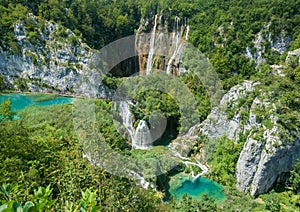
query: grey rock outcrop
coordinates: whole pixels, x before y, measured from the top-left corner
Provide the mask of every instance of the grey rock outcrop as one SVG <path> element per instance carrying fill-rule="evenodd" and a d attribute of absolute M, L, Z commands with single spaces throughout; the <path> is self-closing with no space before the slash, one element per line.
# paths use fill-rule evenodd
<path fill-rule="evenodd" d="M 187 135 L 194 136 L 200 132 L 204 135 L 211 139 L 214 138 L 219 138 L 226 135 L 230 139 L 234 139 L 234 140 L 238 139 L 238 133 L 243 131 L 250 128 L 249 124 L 253 122 L 250 122 L 245 126 L 241 126 L 242 117 L 238 110 L 233 116 L 232 118 L 229 118 L 227 113 L 226 108 L 234 109 L 238 105 L 237 100 L 242 98 L 248 98 L 250 94 L 254 89 L 254 88 L 258 83 L 250 81 L 246 81 L 232 88 L 231 88 L 229 92 L 225 94 L 220 102 L 220 106 L 212 108 L 211 112 L 205 121 L 198 125 L 190 129 Z"/>
<path fill-rule="evenodd" d="M 22 20 L 14 24 L 14 34 L 17 39 L 19 49 L 17 53 L 7 50 L 0 49 L 0 72 L 13 87 L 19 78 L 25 79 L 30 91 L 49 91 L 53 90 L 65 93 L 72 93 L 85 94 L 89 96 L 105 95 L 105 89 L 99 83 L 99 74 L 91 67 L 96 51 L 91 49 L 85 44 L 70 30 L 56 24 L 42 20 L 29 13 L 27 20 Z M 27 24 L 28 19 L 32 24 L 35 29 L 28 29 Z"/>
<path fill-rule="evenodd" d="M 296 63 L 297 61 L 299 66 L 300 64 L 300 48 L 292 51 L 290 51 L 288 52 L 288 56 L 286 58 L 286 62 L 287 64 L 291 62 L 292 62 L 293 58 L 294 59 Z"/>
<path fill-rule="evenodd" d="M 252 124 L 250 129 L 250 133 L 247 138 L 238 160 L 236 169 L 237 187 L 240 191 L 249 192 L 251 195 L 255 196 L 259 194 L 267 192 L 279 178 L 283 174 L 290 171 L 293 167 L 293 165 L 297 158 L 300 158 L 300 140 L 289 132 L 286 133 L 291 135 L 291 139 L 284 139 L 279 134 L 287 130 L 278 124 L 278 118 L 275 113 L 276 109 L 275 104 L 263 99 L 264 94 L 262 94 L 254 100 L 250 110 L 252 118 L 256 116 L 254 111 L 258 108 L 268 108 L 267 112 L 269 119 L 269 123 L 257 123 L 252 120 Z M 297 132 L 293 134 L 295 135 L 299 134 L 299 128 Z"/>
<path fill-rule="evenodd" d="M 247 47 L 244 53 L 244 55 L 250 59 L 255 61 L 255 63 L 257 66 L 261 64 L 265 63 L 266 59 L 264 56 L 267 50 L 267 48 L 265 44 L 266 41 L 270 43 L 269 49 L 270 47 L 272 51 L 278 52 L 281 55 L 288 50 L 290 41 L 291 41 L 290 36 L 289 38 L 283 30 L 275 39 L 273 39 L 269 29 L 272 23 L 267 23 L 264 27 L 256 36 L 256 37 L 253 41 L 253 42 L 255 49 L 251 49 L 250 47 Z"/>
<path fill-rule="evenodd" d="M 246 135 L 243 148 L 240 154 L 236 167 L 236 171 L 237 187 L 240 191 L 247 192 L 254 196 L 268 191 L 281 175 L 291 170 L 296 159 L 300 157 L 300 140 L 294 135 L 299 135 L 299 131 L 291 133 L 278 124 L 278 118 L 275 113 L 276 109 L 276 105 L 266 98 L 264 93 L 258 92 L 256 96 L 251 95 L 258 83 L 246 81 L 234 87 L 221 99 L 220 107 L 212 109 L 211 113 L 204 122 L 190 129 L 189 136 L 197 135 L 200 131 L 210 139 L 215 139 L 224 136 L 237 142 L 240 138 L 240 135 Z M 260 117 L 257 111 L 265 107 L 264 116 L 268 117 L 267 123 L 259 121 Z M 279 135 L 283 132 L 290 133 L 292 139 L 285 140 Z M 247 99 L 254 98 L 245 105 L 241 105 L 241 98 Z M 234 114 L 230 117 L 226 108 L 230 108 L 230 112 L 234 111 Z M 246 112 L 247 116 L 242 114 Z"/>
<path fill-rule="evenodd" d="M 248 138 L 240 155 L 237 165 L 236 173 L 237 181 L 237 188 L 241 191 L 248 192 L 252 195 L 255 196 L 259 194 L 267 192 L 276 181 L 281 174 L 288 172 L 293 168 L 293 164 L 300 155 L 300 140 L 295 140 L 294 142 L 290 142 L 280 143 L 279 137 L 271 139 L 268 135 L 264 135 L 265 141 L 258 141 L 251 138 L 252 137 Z"/>

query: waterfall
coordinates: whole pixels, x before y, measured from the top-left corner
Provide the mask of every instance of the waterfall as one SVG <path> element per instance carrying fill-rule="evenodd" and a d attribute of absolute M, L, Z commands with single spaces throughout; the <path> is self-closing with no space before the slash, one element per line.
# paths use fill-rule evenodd
<path fill-rule="evenodd" d="M 139 123 L 135 133 L 135 138 L 133 143 L 132 141 L 132 147 L 135 149 L 146 149 L 152 146 L 152 139 L 150 131 L 148 126 L 146 122 L 147 121 L 141 120 Z"/>
<path fill-rule="evenodd" d="M 186 28 L 186 34 L 185 39 L 188 40 L 188 37 L 190 29 L 189 25 L 187 25 Z"/>
<path fill-rule="evenodd" d="M 138 184 L 142 186 L 144 189 L 148 189 L 150 188 L 156 191 L 157 191 L 155 184 L 149 182 L 139 173 L 135 171 L 131 170 L 130 172 L 132 176 L 133 177 L 139 181 L 139 183 Z"/>
<path fill-rule="evenodd" d="M 150 184 L 150 183 L 145 180 L 142 176 L 143 175 L 141 175 L 134 171 L 131 171 L 131 173 L 135 179 L 136 178 L 138 181 L 139 179 L 139 185 L 141 185 L 144 189 L 148 189 Z"/>
<path fill-rule="evenodd" d="M 152 139 L 150 131 L 146 121 L 142 120 L 139 122 L 138 127 L 134 130 L 133 123 L 133 115 L 130 110 L 130 102 L 122 101 L 120 101 L 119 106 L 119 114 L 122 120 L 122 122 L 129 134 L 133 149 L 146 149 L 151 147 L 152 145 Z"/>
<path fill-rule="evenodd" d="M 182 30 L 183 26 L 179 32 L 179 24 L 180 18 L 176 16 L 175 19 L 175 23 L 174 30 L 172 38 L 172 47 L 175 43 L 175 48 L 172 55 L 169 60 L 168 63 L 167 68 L 166 70 L 167 74 L 171 74 L 172 69 L 172 65 L 175 58 L 177 56 L 181 49 L 183 44 L 182 45 L 181 39 L 183 28 Z"/>
<path fill-rule="evenodd" d="M 154 51 L 155 38 L 157 23 L 157 15 L 155 15 L 154 25 L 150 40 L 149 52 L 147 61 L 146 72 L 147 75 L 151 74 L 152 64 L 152 62 Z"/>
<path fill-rule="evenodd" d="M 151 20 L 151 24 L 147 21 L 141 19 L 141 25 L 137 32 L 136 41 L 135 45 L 138 53 L 141 53 L 139 57 L 139 66 L 141 75 L 149 75 L 155 69 L 161 70 L 165 70 L 167 74 L 171 74 L 173 70 L 175 75 L 180 75 L 180 73 L 188 71 L 181 67 L 183 53 L 185 46 L 185 42 L 188 38 L 190 28 L 188 24 L 188 19 L 184 17 L 182 18 L 175 16 L 175 18 L 165 17 L 163 19 L 164 15 L 161 11 L 161 13 L 155 15 Z M 149 37 L 145 37 L 145 34 L 142 32 L 149 33 Z M 144 45 L 146 41 L 148 44 Z M 170 31 L 169 26 L 171 29 Z"/>
<path fill-rule="evenodd" d="M 135 135 L 135 129 L 133 127 L 133 115 L 130 110 L 130 106 L 128 102 L 124 101 L 120 101 L 119 106 L 119 115 L 121 116 L 123 124 L 128 132 L 130 136 L 132 142 L 134 141 Z"/>
<path fill-rule="evenodd" d="M 181 154 L 173 149 L 172 148 L 173 155 L 181 159 L 181 162 L 187 166 L 189 165 L 193 165 L 199 167 L 202 171 L 202 172 L 197 174 L 195 177 L 194 172 L 195 171 L 192 171 L 192 175 L 193 181 L 194 181 L 200 177 L 201 176 L 209 172 L 209 169 L 204 165 L 202 163 L 195 159 L 196 161 L 197 162 L 192 162 L 190 158 L 183 157 Z"/>

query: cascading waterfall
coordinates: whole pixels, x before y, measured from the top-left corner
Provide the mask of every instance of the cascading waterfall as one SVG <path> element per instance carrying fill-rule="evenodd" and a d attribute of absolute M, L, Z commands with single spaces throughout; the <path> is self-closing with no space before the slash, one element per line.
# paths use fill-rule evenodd
<path fill-rule="evenodd" d="M 152 32 L 150 40 L 149 52 L 147 62 L 146 73 L 147 75 L 151 74 L 152 64 L 153 57 L 154 51 L 155 37 L 156 33 L 157 21 L 157 15 L 155 15 L 153 31 Z"/>
<path fill-rule="evenodd" d="M 132 170 L 131 172 L 130 170 L 131 175 L 140 182 L 138 184 L 142 186 L 143 188 L 148 189 L 150 188 L 156 191 L 157 191 L 155 184 L 152 183 L 147 181 L 142 175 L 137 172 L 136 172 Z"/>
<path fill-rule="evenodd" d="M 180 31 L 179 28 L 179 24 L 180 18 L 176 16 L 175 19 L 174 30 L 172 38 L 172 45 L 173 47 L 175 43 L 175 47 L 173 53 L 168 62 L 166 72 L 167 74 L 171 74 L 173 62 L 176 57 L 176 56 L 180 55 L 182 47 L 183 47 L 182 36 L 183 36 L 184 28 L 186 28 L 186 32 L 185 37 L 186 41 L 188 39 L 189 27 L 186 22 L 186 19 L 185 21 L 185 25 L 180 27 Z"/>
<path fill-rule="evenodd" d="M 152 139 L 150 131 L 146 121 L 142 120 L 139 122 L 138 127 L 134 130 L 133 123 L 133 115 L 130 110 L 130 102 L 122 101 L 120 101 L 119 106 L 119 114 L 122 118 L 122 122 L 128 132 L 129 133 L 132 144 L 132 148 L 135 149 L 146 149 L 151 147 L 152 145 Z"/>
<path fill-rule="evenodd" d="M 137 32 L 135 45 L 138 53 L 141 53 L 139 57 L 139 70 L 142 75 L 148 75 L 152 73 L 154 69 L 161 70 L 165 70 L 169 74 L 174 73 L 174 75 L 178 75 L 183 72 L 187 71 L 180 65 L 182 61 L 182 57 L 185 45 L 184 41 L 188 39 L 188 36 L 190 29 L 188 25 L 188 18 L 179 18 L 177 15 L 174 19 L 170 17 L 166 16 L 161 12 L 153 17 L 151 26 L 149 23 L 149 19 L 142 19 L 141 24 Z M 150 32 L 149 36 L 146 38 L 144 33 L 147 33 Z M 145 41 L 147 43 L 145 46 Z"/>
<path fill-rule="evenodd" d="M 172 64 L 177 52 L 178 48 L 178 43 L 180 38 L 179 37 L 178 27 L 179 25 L 179 19 L 180 21 L 179 16 L 178 18 L 176 15 L 175 20 L 172 39 L 172 47 L 174 43 L 175 44 L 175 48 L 171 57 L 168 62 L 166 72 L 168 73 L 166 74 L 171 74 L 171 68 Z"/>
<path fill-rule="evenodd" d="M 189 19 L 185 18 L 185 23 L 186 29 L 185 40 L 189 40 L 188 39 L 190 28 L 188 24 L 188 20 Z"/>
<path fill-rule="evenodd" d="M 188 40 L 188 39 L 190 28 L 188 24 L 186 27 L 186 34 L 185 39 Z"/>
<path fill-rule="evenodd" d="M 132 147 L 135 149 L 146 149 L 152 146 L 152 139 L 150 131 L 148 126 L 146 122 L 147 121 L 141 120 L 139 123 L 135 133 L 135 138 L 133 143 L 132 141 Z"/>
<path fill-rule="evenodd" d="M 130 136 L 132 142 L 134 140 L 135 136 L 135 129 L 133 127 L 133 115 L 130 110 L 130 106 L 128 102 L 124 101 L 120 101 L 119 106 L 119 115 L 121 116 L 123 124 L 127 130 Z"/>
<path fill-rule="evenodd" d="M 182 55 L 184 49 L 185 39 L 188 39 L 189 27 L 187 22 L 187 18 L 180 19 L 177 15 L 174 20 L 167 17 L 167 15 L 165 20 L 162 12 L 157 14 L 151 19 L 153 23 L 149 25 L 149 20 L 145 19 L 141 20 L 141 24 L 136 37 L 135 46 L 138 53 L 142 53 L 139 56 L 139 63 L 140 73 L 143 75 L 147 75 L 151 74 L 153 69 L 157 69 L 166 70 L 167 74 L 171 74 L 174 65 L 177 65 L 175 76 L 186 70 L 180 66 Z M 133 125 L 132 114 L 130 113 L 129 108 L 123 108 L 124 111 L 119 115 L 123 117 L 123 122 L 128 132 L 129 132 L 132 143 L 132 147 L 135 149 L 145 149 L 151 147 L 153 141 L 149 128 L 144 120 L 142 120 L 138 123 L 138 127 L 134 130 Z M 168 31 L 169 23 L 172 23 L 172 29 L 169 37 L 167 33 Z M 151 32 L 150 36 L 146 38 L 144 32 Z M 119 107 L 125 107 L 123 104 Z M 147 52 L 147 56 L 145 56 L 145 52 Z M 145 44 L 146 41 L 149 45 Z M 149 28 L 150 25 L 153 28 Z"/>
<path fill-rule="evenodd" d="M 202 171 L 202 172 L 197 174 L 195 177 L 194 172 L 195 171 L 192 171 L 192 175 L 193 181 L 194 181 L 200 177 L 201 176 L 209 172 L 209 169 L 203 164 L 197 160 L 195 161 L 197 162 L 192 162 L 190 158 L 183 157 L 181 154 L 173 149 L 172 148 L 173 155 L 176 157 L 180 158 L 182 163 L 186 165 L 186 166 L 191 165 L 199 167 Z"/>

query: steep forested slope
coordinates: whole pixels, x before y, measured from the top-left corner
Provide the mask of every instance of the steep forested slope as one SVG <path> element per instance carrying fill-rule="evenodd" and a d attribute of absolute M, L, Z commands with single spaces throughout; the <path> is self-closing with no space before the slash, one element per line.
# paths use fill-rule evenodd
<path fill-rule="evenodd" d="M 116 39 L 135 34 L 142 20 L 154 21 L 154 15 L 161 12 L 171 20 L 176 16 L 186 18 L 190 28 L 189 41 L 207 56 L 216 70 L 225 90 L 231 92 L 244 85 L 244 80 L 251 84 L 255 82 L 257 86 L 250 92 L 237 96 L 236 101 L 228 99 L 225 111 L 212 110 L 210 117 L 215 116 L 216 120 L 209 118 L 204 122 L 206 128 L 201 132 L 207 136 L 220 125 L 233 126 L 234 130 L 221 134 L 212 145 L 202 134 L 193 151 L 196 156 L 199 148 L 209 143 L 206 148 L 208 161 L 211 169 L 210 177 L 232 189 L 235 185 L 237 176 L 240 190 L 248 191 L 251 183 L 254 195 L 268 191 L 270 185 L 256 192 L 257 185 L 250 180 L 245 180 L 244 167 L 252 166 L 250 173 L 254 176 L 258 169 L 255 179 L 263 179 L 264 171 L 259 169 L 283 158 L 290 153 L 281 154 L 279 150 L 298 144 L 299 140 L 300 76 L 299 61 L 300 35 L 300 0 L 287 1 L 281 0 L 224 1 L 220 0 L 164 0 L 160 1 L 130 0 L 68 0 L 64 1 L 52 0 L 0 0 L 0 90 L 8 89 L 29 90 L 51 90 L 70 93 L 74 92 L 72 85 L 75 78 L 90 68 L 86 61 L 95 52 Z M 0 183 L 6 183 L 1 189 L 1 202 L 8 202 L 12 206 L 14 200 L 24 203 L 29 200 L 38 207 L 41 201 L 45 201 L 45 211 L 52 207 L 56 210 L 99 210 L 95 205 L 101 205 L 101 210 L 114 210 L 145 211 L 198 209 L 216 210 L 215 202 L 207 199 L 200 203 L 187 198 L 181 201 L 163 205 L 160 200 L 163 194 L 140 188 L 132 181 L 112 176 L 101 169 L 90 165 L 82 156 L 82 149 L 72 128 L 71 106 L 67 106 L 50 107 L 43 110 L 29 109 L 22 112 L 23 119 L 16 121 L 4 121 L 0 114 L 0 142 L 1 172 Z M 287 169 L 277 169 L 292 177 L 279 175 L 287 180 L 282 189 L 275 186 L 275 190 L 284 192 L 262 195 L 265 205 L 258 205 L 235 191 L 230 191 L 229 204 L 224 203 L 218 208 L 231 210 L 252 209 L 260 210 L 265 208 L 274 211 L 284 208 L 299 209 L 299 164 L 291 164 L 296 158 L 285 160 Z M 165 112 L 170 120 L 180 119 L 179 109 L 168 95 L 154 91 L 141 93 L 137 98 L 141 107 L 131 109 L 136 119 L 134 124 L 143 119 L 148 120 L 152 105 L 160 105 L 159 109 Z M 108 116 L 101 118 L 99 126 L 105 137 L 105 141 L 123 154 L 131 155 L 129 143 L 117 133 Z M 205 120 L 211 109 L 203 88 L 194 76 L 187 74 L 180 77 L 188 86 L 196 97 L 200 120 Z M 104 79 L 103 84 L 115 89 L 121 81 L 113 76 Z M 96 103 L 100 111 L 110 111 L 111 102 L 100 100 Z M 52 193 L 41 189 L 40 194 L 34 189 L 51 185 Z M 268 140 L 273 135 L 276 141 L 269 145 Z M 25 66 L 27 71 L 18 76 L 18 70 L 23 70 Z M 267 159 L 262 161 L 262 167 L 257 165 L 261 157 Z M 256 125 L 252 132 L 248 128 L 251 124 Z M 5 105 L 3 101 L 0 112 L 4 111 Z M 276 159 L 269 160 L 275 151 Z M 157 181 L 165 181 L 164 175 Z M 116 70 L 114 74 L 121 77 L 117 72 L 122 70 Z M 7 183 L 16 184 L 11 188 Z M 294 166 L 294 171 L 287 173 Z M 178 127 L 176 122 L 172 128 Z M 270 131 L 272 135 L 266 135 Z"/>

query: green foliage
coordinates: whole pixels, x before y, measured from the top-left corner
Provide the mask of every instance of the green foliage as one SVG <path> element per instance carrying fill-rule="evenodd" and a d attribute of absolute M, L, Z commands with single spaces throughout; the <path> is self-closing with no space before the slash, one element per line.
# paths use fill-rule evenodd
<path fill-rule="evenodd" d="M 17 185 L 16 184 L 14 185 L 7 183 L 9 184 L 5 184 L 1 185 L 0 190 L 2 197 L 4 197 L 4 201 L 11 201 L 12 199 L 12 195 L 13 191 L 17 189 Z M 3 202 L 2 198 L 1 201 L 2 202 Z"/>
<path fill-rule="evenodd" d="M 13 35 L 12 24 L 18 20 L 25 19 L 27 14 L 31 11 L 42 18 L 48 20 L 52 20 L 64 26 L 59 28 L 58 37 L 65 38 L 67 33 L 64 27 L 69 28 L 73 31 L 92 47 L 98 49 L 118 38 L 133 34 L 134 30 L 138 28 L 141 18 L 150 18 L 159 11 L 163 10 L 167 20 L 171 20 L 176 15 L 189 18 L 189 24 L 191 28 L 189 40 L 209 57 L 223 82 L 224 89 L 228 89 L 232 86 L 256 73 L 253 62 L 243 55 L 245 50 L 248 45 L 252 53 L 256 52 L 252 41 L 259 31 L 263 30 L 266 25 L 270 23 L 268 30 L 272 39 L 277 39 L 279 34 L 284 31 L 286 35 L 293 38 L 291 45 L 293 50 L 298 47 L 299 33 L 298 19 L 300 6 L 298 0 L 288 1 L 278 0 L 270 4 L 264 1 L 254 1 L 246 2 L 236 1 L 232 2 L 214 1 L 199 2 L 199 0 L 194 0 L 187 2 L 181 0 L 173 1 L 168 0 L 148 2 L 144 0 L 140 1 L 133 0 L 125 1 L 85 1 L 77 0 L 60 2 L 55 0 L 33 2 L 24 0 L 21 5 L 14 2 L 2 1 L 2 10 L 3 30 L 0 35 L 3 35 L 3 46 L 9 44 L 12 49 L 18 49 L 18 45 Z M 28 38 L 31 43 L 41 43 L 39 33 L 40 27 L 35 26 L 27 19 Z M 270 45 L 265 43 L 266 51 L 264 55 L 268 64 L 278 63 L 280 59 L 279 53 L 271 49 Z M 73 36 L 69 41 L 72 45 L 76 43 Z"/>
<path fill-rule="evenodd" d="M 139 170 L 144 170 L 143 175 L 144 176 L 150 176 L 154 174 L 152 173 L 157 173 L 161 174 L 161 172 L 166 173 L 172 168 L 176 166 L 180 162 L 176 160 L 175 160 L 170 153 L 170 152 L 163 147 L 159 146 L 151 148 L 151 150 L 135 150 L 131 151 L 131 156 L 137 160 L 138 161 L 137 163 L 140 168 Z M 150 169 L 152 168 L 153 170 Z"/>
<path fill-rule="evenodd" d="M 12 211 L 36 212 L 49 211 L 53 211 L 56 200 L 51 198 L 52 190 L 49 185 L 45 188 L 40 186 L 37 191 L 36 189 L 32 198 L 32 201 L 27 201 L 23 206 L 21 203 L 8 199 L 4 204 L 0 206 L 0 212 Z M 82 197 L 78 201 L 78 203 L 68 204 L 65 211 L 72 211 L 79 210 L 83 212 L 94 212 L 98 211 L 104 208 L 96 205 L 98 204 L 97 197 L 97 190 L 91 192 L 88 188 L 84 193 L 82 190 Z M 12 186 L 9 184 L 4 184 L 1 188 L 6 188 Z"/>
<path fill-rule="evenodd" d="M 96 190 L 93 192 L 92 192 L 88 189 L 87 188 L 85 192 L 82 191 L 82 197 L 80 201 L 79 200 L 80 207 L 81 205 L 80 211 L 84 211 L 93 212 L 99 211 L 102 207 L 100 206 L 96 206 L 97 204 L 97 190 Z"/>
<path fill-rule="evenodd" d="M 235 144 L 233 140 L 230 140 L 226 138 L 222 138 L 220 139 L 216 139 L 216 141 L 215 152 L 209 154 L 211 154 L 209 157 L 210 172 L 209 174 L 212 179 L 223 185 L 232 186 L 234 186 L 235 182 L 235 170 L 237 161 L 243 146 L 243 142 L 239 142 Z"/>
<path fill-rule="evenodd" d="M 280 211 L 280 204 L 279 199 L 275 192 L 273 191 L 271 191 L 268 195 L 265 201 L 266 205 L 266 209 L 272 211 L 272 212 L 276 212 Z"/>
<path fill-rule="evenodd" d="M 0 107 L 0 122 L 7 121 L 12 121 L 16 112 L 11 110 L 12 103 L 10 98 L 9 98 L 6 100 L 5 101 L 3 97 L 2 100 Z"/>
<path fill-rule="evenodd" d="M 191 127 L 198 122 L 198 114 L 195 112 L 197 108 L 196 101 L 187 86 L 185 86 L 183 82 L 177 79 L 175 80 L 170 79 L 165 73 L 150 74 L 148 78 L 132 77 L 127 79 L 119 86 L 117 96 L 132 98 L 134 103 L 138 101 L 138 107 L 131 108 L 135 116 L 136 126 L 139 120 L 146 120 L 148 121 L 151 114 L 156 111 L 163 113 L 166 118 L 169 119 L 179 120 L 179 126 L 177 130 L 181 130 L 182 133 L 186 131 Z"/>
<path fill-rule="evenodd" d="M 23 78 L 19 78 L 14 82 L 18 90 L 19 89 L 21 91 L 29 91 L 29 88 L 27 84 L 27 80 Z"/>
<path fill-rule="evenodd" d="M 299 48 L 300 48 L 300 33 L 298 32 L 299 33 L 294 41 L 291 42 L 291 50 L 295 50 Z"/>
<path fill-rule="evenodd" d="M 1 2 L 0 9 L 0 46 L 4 48 L 6 50 L 12 51 L 14 53 L 18 53 L 19 51 L 19 47 L 16 39 L 13 34 L 13 27 L 12 27 L 15 22 L 22 19 L 26 17 L 29 11 L 28 8 L 25 7 L 20 4 L 11 4 L 11 3 L 4 6 Z"/>
<path fill-rule="evenodd" d="M 300 191 L 300 159 L 299 159 L 295 162 L 293 170 L 289 173 L 291 173 L 290 181 L 292 184 L 292 189 L 297 193 L 299 193 Z"/>
<path fill-rule="evenodd" d="M 106 75 L 102 81 L 103 85 L 107 86 L 108 88 L 116 90 L 121 82 L 122 81 L 118 78 L 111 76 L 113 75 L 107 74 L 109 75 Z"/>
<path fill-rule="evenodd" d="M 18 186 L 10 193 L 10 189 L 2 189 L 7 195 L 2 199 L 6 201 L 9 198 L 21 204 L 14 203 L 11 204 L 24 207 L 29 207 L 26 201 L 31 201 L 35 207 L 47 207 L 51 205 L 51 210 L 60 211 L 70 209 L 70 211 L 78 210 L 82 207 L 82 211 L 98 211 L 98 206 L 102 206 L 103 210 L 133 210 L 138 211 L 142 210 L 151 211 L 159 204 L 159 199 L 155 197 L 154 192 L 144 190 L 136 186 L 135 182 L 112 176 L 106 173 L 98 167 L 91 165 L 86 159 L 82 158 L 82 149 L 76 138 L 76 134 L 73 130 L 72 115 L 72 109 L 70 105 L 56 105 L 58 106 L 40 107 L 29 107 L 20 113 L 21 120 L 10 122 L 5 122 L 0 125 L 0 159 L 1 163 L 0 170 L 0 182 L 7 184 L 11 184 L 18 183 Z M 111 140 L 114 140 L 114 134 L 109 134 Z M 82 206 L 76 203 L 81 199 Z M 85 193 L 83 199 L 81 190 Z M 35 189 L 39 187 L 44 187 L 44 189 Z M 46 187 L 51 184 L 51 189 Z M 95 194 L 97 202 L 95 205 Z M 87 191 L 89 188 L 91 192 Z"/>
<path fill-rule="evenodd" d="M 0 8 L 0 45 L 3 49 L 16 53 L 20 52 L 19 44 L 13 32 L 13 24 L 20 20 L 24 21 L 29 42 L 34 45 L 44 46 L 40 33 L 43 29 L 43 20 L 38 25 L 28 18 L 28 13 L 32 12 L 44 19 L 56 22 L 62 25 L 56 35 L 67 39 L 70 44 L 75 45 L 79 36 L 92 47 L 98 49 L 118 38 L 133 34 L 134 30 L 138 28 L 141 18 L 150 18 L 160 10 L 164 10 L 166 17 L 171 19 L 176 15 L 187 17 L 191 28 L 189 41 L 207 55 L 223 81 L 223 87 L 227 89 L 245 79 L 255 78 L 263 84 L 260 88 L 276 106 L 275 115 L 279 117 L 278 123 L 282 133 L 282 139 L 298 136 L 300 99 L 299 95 L 300 71 L 296 58 L 290 58 L 285 71 L 286 77 L 273 76 L 269 65 L 264 65 L 255 70 L 254 63 L 243 55 L 247 45 L 253 54 L 256 50 L 251 40 L 270 22 L 269 33 L 273 40 L 281 33 L 292 38 L 291 50 L 299 48 L 299 14 L 300 2 L 296 0 L 287 1 L 277 0 L 271 2 L 265 1 L 231 1 L 211 0 L 205 1 L 195 0 L 187 1 L 179 0 L 147 1 L 143 0 L 113 1 L 78 0 L 66 1 L 50 0 L 46 1 L 12 0 L 2 0 Z M 0 182 L 13 184 L 18 182 L 18 188 L 7 184 L 0 189 L 6 202 L 14 198 L 17 202 L 8 202 L 6 206 L 14 209 L 36 207 L 39 203 L 51 206 L 53 210 L 80 210 L 85 211 L 102 210 L 147 211 L 156 210 L 159 201 L 151 191 L 146 191 L 136 187 L 133 182 L 111 176 L 100 169 L 92 166 L 82 157 L 82 149 L 72 128 L 71 106 L 48 107 L 42 112 L 37 106 L 21 112 L 22 120 L 14 122 L 3 122 L 0 126 L 0 174 Z M 244 140 L 235 144 L 230 140 L 222 138 L 208 147 L 212 178 L 226 185 L 234 185 L 235 165 Z M 161 110 L 167 118 L 180 119 L 181 124 L 186 122 L 180 115 L 180 110 L 173 96 L 153 89 L 147 90 L 141 89 L 135 100 L 139 102 L 139 108 L 132 108 L 136 118 L 136 125 L 140 119 L 148 120 L 152 110 Z M 99 131 L 103 134 L 106 142 L 114 149 L 128 151 L 130 147 L 127 142 L 115 129 L 108 112 L 111 112 L 111 102 L 96 100 Z M 210 111 L 210 102 L 203 85 L 193 74 L 186 74 L 180 78 L 192 91 L 196 99 L 197 117 L 188 117 L 192 120 L 204 120 Z M 197 203 L 185 198 L 186 202 L 182 201 L 175 206 L 176 210 L 216 210 L 215 205 L 208 201 L 208 205 Z M 280 56 L 278 52 L 272 50 L 269 42 L 264 44 L 266 49 L 264 56 L 269 64 L 276 64 L 285 59 L 285 55 Z M 273 125 L 267 112 L 271 108 L 263 108 L 257 111 L 257 121 L 270 129 Z M 1 119 L 12 120 L 13 114 L 10 110 L 11 101 L 1 102 Z M 290 180 L 293 185 L 293 192 L 299 192 L 299 168 L 296 163 Z M 271 193 L 266 202 L 266 208 L 274 211 L 278 210 L 278 198 Z M 115 89 L 121 81 L 109 75 L 103 81 L 106 86 Z M 19 78 L 15 84 L 20 91 L 28 91 L 27 80 Z M 238 107 L 247 107 L 254 101 L 252 97 L 239 100 Z M 293 205 L 300 201 L 293 195 L 287 195 L 286 199 L 290 198 Z M 66 28 L 73 30 L 77 36 L 67 36 Z M 249 114 L 245 109 L 240 112 L 245 121 Z M 256 135 L 260 140 L 263 132 L 259 129 Z M 31 56 L 33 61 L 37 66 L 39 58 Z M 4 81 L 0 76 L 0 91 L 3 87 Z M 32 79 L 32 83 L 42 85 L 41 81 Z M 231 118 L 238 108 L 231 108 Z M 232 208 L 240 210 L 249 206 L 244 203 L 241 208 Z M 195 61 L 189 61 L 188 68 L 192 67 Z M 176 88 L 171 92 L 176 93 L 181 88 Z M 189 101 L 182 94 L 187 106 Z M 136 153 L 137 158 L 143 154 Z M 158 156 L 150 152 L 150 156 Z M 44 83 L 43 87 L 50 87 Z M 57 201 L 51 204 L 52 199 Z M 48 188 L 49 183 L 53 189 Z M 33 197 L 38 194 L 39 198 Z"/>
<path fill-rule="evenodd" d="M 201 81 L 194 73 L 190 72 L 188 74 L 184 74 L 180 76 L 181 80 L 183 81 L 193 94 L 196 99 L 197 105 L 197 110 L 200 121 L 203 121 L 208 115 L 210 113 L 211 107 L 210 99 L 202 82 Z"/>
<path fill-rule="evenodd" d="M 231 187 L 225 187 L 224 191 L 227 197 L 226 201 L 221 202 L 218 206 L 219 209 L 223 211 L 250 211 L 259 212 L 264 211 L 265 207 L 265 205 L 264 204 L 259 202 L 249 195 L 245 195 L 245 193 L 243 192 L 238 191 L 235 186 Z"/>
<path fill-rule="evenodd" d="M 194 200 L 186 195 L 184 195 L 180 201 L 174 202 L 172 204 L 172 211 L 185 212 L 187 211 L 192 212 L 205 211 L 203 212 L 216 211 L 217 209 L 217 205 L 212 197 L 210 198 L 209 198 L 205 195 L 202 196 L 201 200 Z"/>
<path fill-rule="evenodd" d="M 110 114 L 112 114 L 112 102 L 105 100 L 98 100 L 94 103 L 96 103 L 97 111 L 97 115 L 98 129 L 101 134 L 103 137 L 105 142 L 107 142 L 113 149 L 122 150 L 130 149 L 130 147 L 124 136 L 119 133 L 116 129 L 112 118 Z"/>
<path fill-rule="evenodd" d="M 0 75 L 0 94 L 3 89 L 4 91 L 5 85 L 5 81 L 4 76 Z"/>
<path fill-rule="evenodd" d="M 51 200 L 50 196 L 52 191 L 49 184 L 46 188 L 40 187 L 39 186 L 38 190 L 34 190 L 34 194 L 33 199 L 32 201 L 28 201 L 23 205 L 15 201 L 11 200 L 8 201 L 0 207 L 0 210 L 1 211 L 5 212 L 6 211 L 23 211 L 34 212 L 49 211 L 53 206 L 56 200 Z M 1 186 L 6 188 L 11 184 L 5 184 Z M 5 209 L 3 210 L 1 210 L 1 209 Z"/>

